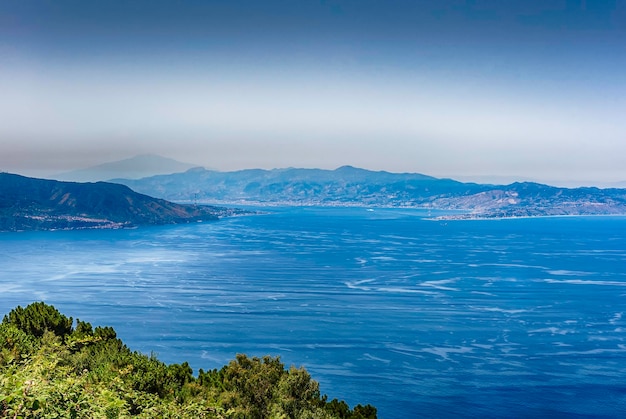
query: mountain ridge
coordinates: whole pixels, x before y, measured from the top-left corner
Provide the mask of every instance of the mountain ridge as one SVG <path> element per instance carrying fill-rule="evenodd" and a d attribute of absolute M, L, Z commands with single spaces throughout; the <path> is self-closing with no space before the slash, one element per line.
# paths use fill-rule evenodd
<path fill-rule="evenodd" d="M 569 188 L 551 186 L 533 182 L 515 182 L 508 185 L 498 185 L 460 182 L 452 179 L 442 179 L 418 173 L 403 173 L 377 172 L 345 165 L 334 170 L 289 168 L 283 169 L 248 169 L 230 172 L 222 172 L 195 168 L 184 172 L 132 180 L 128 179 L 112 179 L 143 193 L 179 202 L 210 202 L 226 204 L 367 206 L 392 207 L 413 207 L 464 211 L 463 215 L 449 216 L 460 218 L 484 218 L 559 215 L 593 215 L 626 214 L 626 189 L 589 187 Z"/>

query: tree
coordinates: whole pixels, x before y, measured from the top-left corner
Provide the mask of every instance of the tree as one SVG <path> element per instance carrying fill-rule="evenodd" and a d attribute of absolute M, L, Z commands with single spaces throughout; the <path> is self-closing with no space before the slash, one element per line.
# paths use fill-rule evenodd
<path fill-rule="evenodd" d="M 61 314 L 54 307 L 41 303 L 34 303 L 24 308 L 18 307 L 5 316 L 0 325 L 0 417 L 60 417 L 89 418 L 146 417 L 209 419 L 226 418 L 258 419 L 270 417 L 278 419 L 376 419 L 376 409 L 370 406 L 357 406 L 352 412 L 346 403 L 334 400 L 328 404 L 326 396 L 320 397 L 319 385 L 304 368 L 285 368 L 279 357 L 250 358 L 241 354 L 220 370 L 200 371 L 196 379 L 188 363 L 166 365 L 154 356 L 132 351 L 119 339 L 112 327 L 93 327 L 89 323 L 77 320 L 76 328 L 72 332 L 72 319 Z"/>
<path fill-rule="evenodd" d="M 42 302 L 35 302 L 24 308 L 20 306 L 12 310 L 9 314 L 4 316 L 3 323 L 13 324 L 19 329 L 30 335 L 37 337 L 42 337 L 45 331 L 52 331 L 56 336 L 64 337 L 72 332 L 72 327 L 73 319 L 65 316 L 58 311 L 54 306 L 48 305 Z"/>
<path fill-rule="evenodd" d="M 223 368 L 224 386 L 228 393 L 225 401 L 227 405 L 241 411 L 243 417 L 256 418 L 263 418 L 268 417 L 269 409 L 274 396 L 274 390 L 285 371 L 279 357 L 266 356 L 261 359 L 257 357 L 250 358 L 243 354 L 237 354 L 236 359 Z"/>
<path fill-rule="evenodd" d="M 308 415 L 311 416 L 322 404 L 320 397 L 319 385 L 316 381 L 312 380 L 310 374 L 303 368 L 296 368 L 292 366 L 288 373 L 284 374 L 281 379 L 278 386 L 277 403 L 282 413 L 291 419 L 301 418 Z"/>

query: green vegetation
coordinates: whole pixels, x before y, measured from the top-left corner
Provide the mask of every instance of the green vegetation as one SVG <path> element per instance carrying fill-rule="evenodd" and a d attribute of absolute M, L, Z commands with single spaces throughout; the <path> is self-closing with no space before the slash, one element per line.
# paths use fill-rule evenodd
<path fill-rule="evenodd" d="M 197 378 L 187 363 L 166 365 L 155 357 L 131 351 L 117 336 L 111 327 L 93 327 L 89 323 L 77 320 L 74 328 L 72 318 L 66 317 L 52 306 L 39 301 L 24 308 L 18 307 L 5 316 L 0 326 L 0 418 L 121 418 L 132 417 L 155 418 L 314 418 L 367 419 L 376 418 L 375 407 L 357 405 L 352 411 L 344 401 L 333 400 L 329 402 L 326 396 L 321 396 L 318 383 L 312 379 L 305 369 L 292 367 L 288 371 L 278 357 L 250 358 L 242 354 L 219 370 L 199 371 Z"/>

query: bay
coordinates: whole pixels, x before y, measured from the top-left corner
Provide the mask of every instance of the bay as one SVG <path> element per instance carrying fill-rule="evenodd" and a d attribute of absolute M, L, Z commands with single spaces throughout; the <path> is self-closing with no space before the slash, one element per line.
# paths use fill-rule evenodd
<path fill-rule="evenodd" d="M 354 404 L 374 403 L 381 418 L 434 417 L 622 417 L 626 410 L 626 217 L 565 217 L 496 220 L 432 221 L 426 211 L 405 209 L 321 208 L 276 208 L 265 215 L 232 218 L 213 223 L 120 230 L 0 233 L 0 308 L 4 314 L 16 306 L 42 300 L 75 318 L 113 327 L 132 349 L 147 353 L 153 351 L 166 363 L 189 361 L 194 370 L 218 368 L 239 353 L 258 356 L 278 354 L 287 365 L 304 366 L 321 385 L 322 392 Z"/>

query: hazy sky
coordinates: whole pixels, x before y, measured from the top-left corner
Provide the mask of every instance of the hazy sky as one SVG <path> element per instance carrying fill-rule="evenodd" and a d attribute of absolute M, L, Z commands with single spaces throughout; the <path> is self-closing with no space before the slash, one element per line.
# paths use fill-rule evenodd
<path fill-rule="evenodd" d="M 216 169 L 295 167 L 335 168 L 346 164 L 377 170 L 419 172 L 437 176 L 502 176 L 556 182 L 606 183 L 626 180 L 626 0 L 560 1 L 553 0 L 433 1 L 333 1 L 281 0 L 164 1 L 0 0 L 0 170 L 28 174 L 61 172 L 150 152 Z"/>

